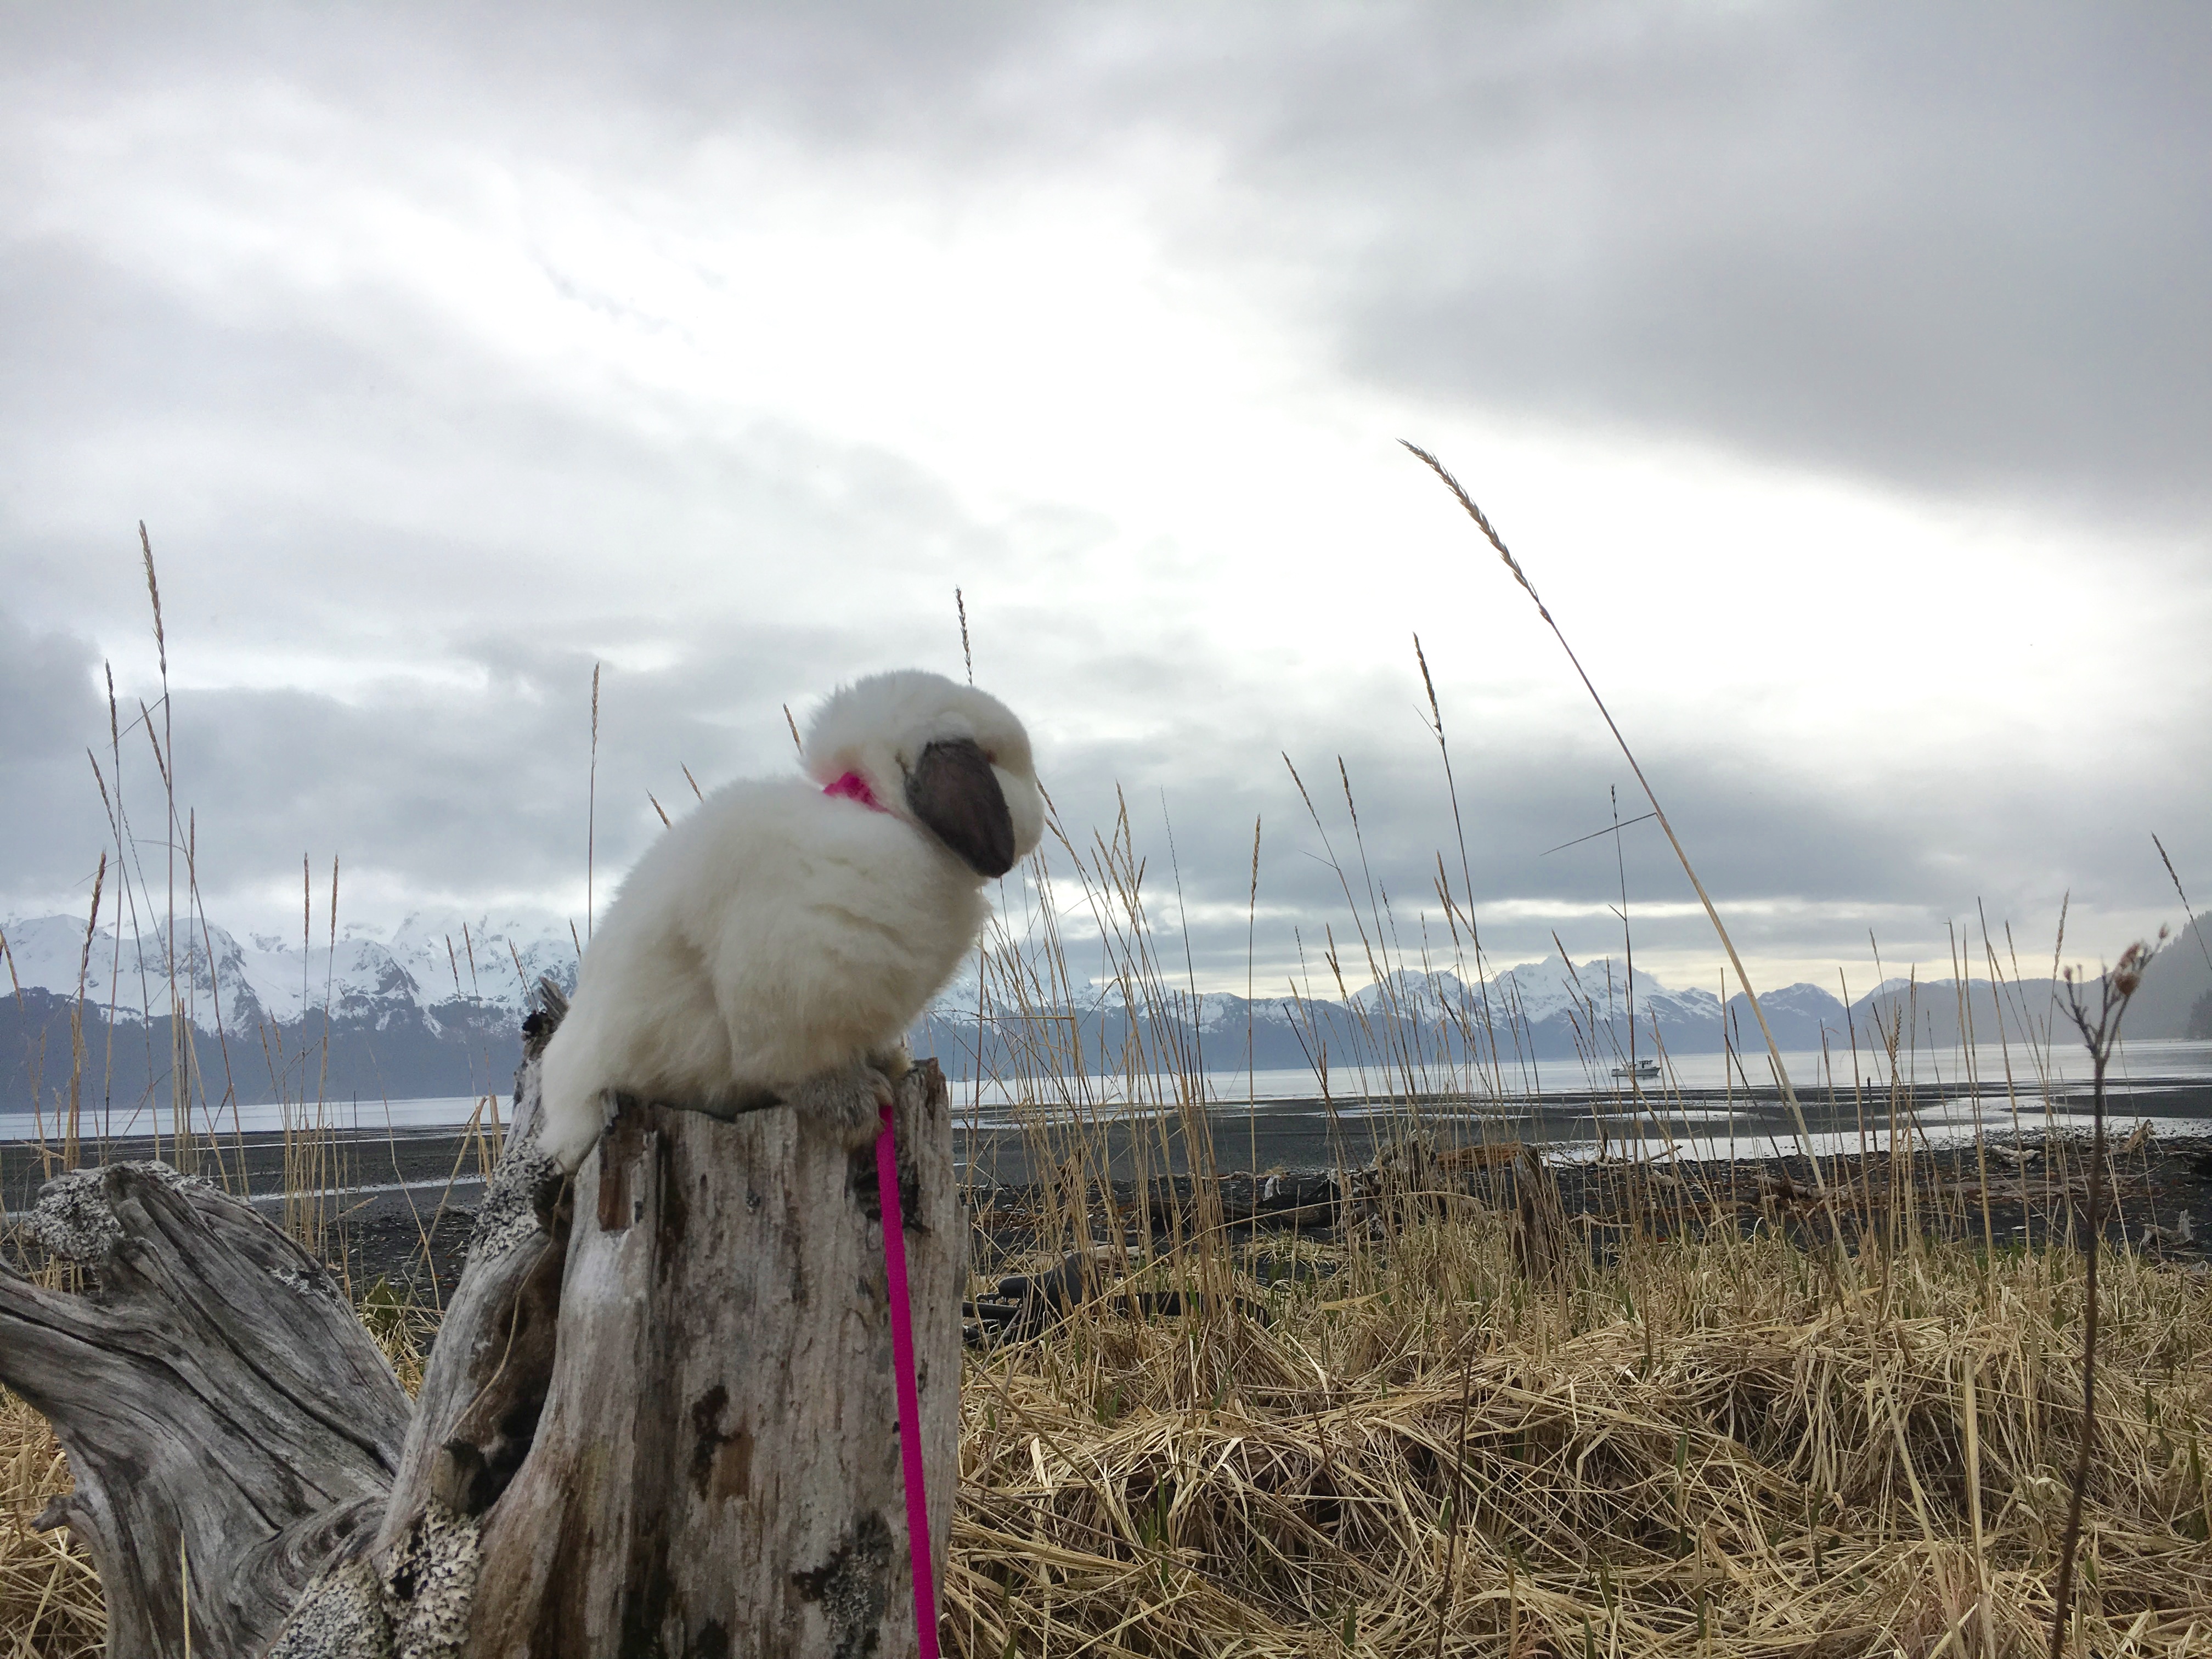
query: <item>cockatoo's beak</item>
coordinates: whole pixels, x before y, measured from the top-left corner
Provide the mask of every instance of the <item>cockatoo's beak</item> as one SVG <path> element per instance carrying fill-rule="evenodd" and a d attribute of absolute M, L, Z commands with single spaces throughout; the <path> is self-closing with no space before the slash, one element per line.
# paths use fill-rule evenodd
<path fill-rule="evenodd" d="M 989 879 L 1003 876 L 1016 862 L 1016 842 L 1010 810 L 989 757 L 975 741 L 963 738 L 936 741 L 926 746 L 906 779 L 906 802 L 916 818 L 976 873 Z"/>

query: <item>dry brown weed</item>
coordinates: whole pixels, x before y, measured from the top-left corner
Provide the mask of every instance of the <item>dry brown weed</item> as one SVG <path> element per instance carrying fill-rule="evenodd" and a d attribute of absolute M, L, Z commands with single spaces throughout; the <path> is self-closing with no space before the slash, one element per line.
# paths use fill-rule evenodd
<path fill-rule="evenodd" d="M 1276 1321 L 1091 1319 L 975 1366 L 963 1395 L 963 1486 L 945 1597 L 954 1650 L 977 1657 L 1016 1654 L 1659 1656 L 2022 1655 L 2042 1652 L 2079 1413 L 2080 1267 L 2070 1255 L 1986 1261 L 1964 1247 L 1929 1246 L 1850 1287 L 1779 1238 L 1647 1245 L 1547 1296 L 1517 1276 L 1504 1224 L 1480 1216 L 1404 1236 L 1389 1262 L 1353 1256 L 1326 1286 L 1279 1301 Z M 2212 1562 L 2203 1453 L 2212 1435 L 2212 1295 L 2196 1277 L 2126 1258 L 2110 1263 L 2100 1455 L 2090 1490 L 2081 1633 L 2087 1652 L 2179 1656 L 2212 1650 Z"/>

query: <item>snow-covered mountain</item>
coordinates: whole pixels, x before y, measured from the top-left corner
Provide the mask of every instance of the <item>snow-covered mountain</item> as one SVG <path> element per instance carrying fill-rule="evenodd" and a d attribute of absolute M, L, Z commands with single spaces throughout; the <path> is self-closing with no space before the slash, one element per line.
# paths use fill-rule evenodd
<path fill-rule="evenodd" d="M 565 929 L 513 920 L 410 917 L 389 932 L 356 926 L 343 930 L 335 940 L 252 934 L 243 941 L 219 925 L 178 923 L 173 953 L 167 928 L 157 922 L 135 933 L 102 925 L 88 939 L 82 921 L 63 915 L 0 922 L 11 983 L 0 988 L 36 988 L 75 1000 L 130 1021 L 167 1017 L 173 1001 L 193 1026 L 205 1033 L 246 1031 L 263 1020 L 291 1025 L 313 1014 L 382 1022 L 406 1012 L 437 1020 L 435 1010 L 453 1002 L 522 1016 L 527 988 L 543 974 L 573 989 L 577 953 Z"/>
<path fill-rule="evenodd" d="M 1587 1057 L 1606 1062 L 1628 1051 L 1631 998 L 1622 964 L 1600 958 L 1571 965 L 1556 957 L 1505 968 L 1476 985 L 1449 971 L 1396 970 L 1344 996 L 1290 994 L 1252 1000 L 1218 991 L 1195 997 L 1170 981 L 1153 988 L 1149 1005 L 1115 981 L 1080 985 L 1056 1001 L 1035 990 L 1016 996 L 998 971 L 989 975 L 986 1001 L 972 969 L 939 999 L 923 1024 L 921 1041 L 957 1071 L 978 1063 L 993 1071 L 1039 1063 L 1045 1054 L 1122 1063 L 1133 1044 L 1160 1055 L 1183 1042 L 1223 1065 L 1293 1068 L 1312 1064 L 1323 1048 L 1341 1060 L 1401 1053 L 1443 1060 Z M 1643 972 L 1634 983 L 1634 1020 L 1645 1052 L 1654 1033 L 1675 1054 L 1717 1052 L 1728 1042 L 1758 1046 L 1757 1024 L 1740 993 L 1725 1008 L 1712 991 L 1669 988 Z M 1846 1030 L 1848 1012 L 1835 996 L 1808 983 L 1771 990 L 1760 1000 L 1778 1041 L 1785 1048 L 1819 1048 L 1824 1030 L 1838 1039 Z"/>
<path fill-rule="evenodd" d="M 1621 963 L 1599 957 L 1571 965 L 1556 957 L 1505 968 L 1474 984 L 1449 971 L 1397 970 L 1349 995 L 1192 994 L 1170 980 L 1141 994 L 1114 979 L 1062 987 L 1042 962 L 1018 977 L 1003 959 L 969 963 L 917 1025 L 915 1046 L 958 1074 L 1062 1070 L 1073 1053 L 1086 1070 L 1203 1063 L 1218 1067 L 1307 1067 L 1325 1050 L 1335 1064 L 1397 1055 L 1510 1064 L 1520 1058 L 1610 1060 L 1629 1050 L 1630 988 Z M 197 1065 L 258 1099 L 296 1089 L 307 1049 L 317 1049 L 317 1087 L 341 1095 L 457 1094 L 502 1088 L 516 1061 L 528 990 L 543 975 L 573 990 L 578 952 L 567 923 L 547 917 L 413 915 L 388 930 L 357 925 L 321 939 L 234 934 L 205 921 L 176 930 L 174 1006 L 201 1038 Z M 161 927 L 86 932 L 80 919 L 52 915 L 0 923 L 8 977 L 0 978 L 0 1103 L 52 1087 L 51 1055 L 69 1054 L 80 1027 L 100 1034 L 103 1077 L 112 1080 L 113 1032 L 142 1032 L 143 1087 L 164 1076 L 172 979 L 170 942 Z M 1775 988 L 1761 997 L 1768 1024 L 1784 1048 L 1808 1049 L 1907 1025 L 1920 1044 L 1948 1045 L 1966 1019 L 1982 1041 L 2050 1006 L 2045 981 L 2002 988 L 1891 981 L 1845 1008 L 1834 994 L 1808 983 Z M 1677 1054 L 1760 1046 L 1748 1002 L 1698 988 L 1673 989 L 1639 972 L 1632 999 L 1638 1048 L 1648 1053 L 1652 1036 Z"/>
<path fill-rule="evenodd" d="M 245 1104 L 276 1099 L 398 1098 L 504 1092 L 519 1059 L 526 988 L 543 975 L 573 990 L 577 952 L 564 927 L 520 919 L 413 917 L 388 932 L 359 926 L 321 940 L 237 935 L 211 922 L 179 923 L 173 945 L 164 927 L 86 929 L 80 919 L 50 916 L 0 922 L 0 1110 L 52 1102 L 72 1074 L 95 1079 L 101 1099 L 126 1103 L 170 1091 L 176 1055 L 198 1073 L 193 1092 L 214 1102 L 234 1093 Z M 187 1044 L 172 1042 L 172 1009 L 193 1035 Z"/>

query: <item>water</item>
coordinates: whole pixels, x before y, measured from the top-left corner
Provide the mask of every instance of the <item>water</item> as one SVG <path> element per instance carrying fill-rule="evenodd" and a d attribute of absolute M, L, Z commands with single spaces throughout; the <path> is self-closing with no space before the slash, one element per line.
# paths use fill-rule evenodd
<path fill-rule="evenodd" d="M 195 1109 L 190 1124 L 194 1135 L 271 1133 L 287 1129 L 334 1128 L 345 1133 L 459 1127 L 470 1122 L 486 1097 L 470 1096 L 300 1104 L 271 1103 L 222 1109 L 211 1122 L 205 1112 Z M 106 1121 L 95 1109 L 85 1108 L 80 1115 L 80 1139 L 84 1141 L 172 1135 L 175 1127 L 167 1101 L 156 1108 L 143 1105 L 129 1111 L 118 1108 Z M 55 1114 L 0 1111 L 0 1140 L 60 1140 L 63 1125 Z M 497 1109 L 502 1121 L 511 1112 L 506 1097 L 500 1098 Z"/>
<path fill-rule="evenodd" d="M 2018 1091 L 2033 1092 L 2040 1079 L 2086 1086 L 2093 1075 L 2089 1056 L 2077 1042 L 2033 1051 L 2021 1045 L 1979 1044 L 1970 1049 L 1900 1052 L 1897 1069 L 1902 1080 L 1923 1087 L 1964 1087 L 1971 1081 L 1983 1091 L 2003 1091 L 2008 1075 Z M 2212 1041 L 2156 1040 L 2122 1044 L 2107 1076 L 2115 1089 L 2212 1079 Z M 1850 1089 L 1855 1076 L 1885 1087 L 1889 1080 L 1886 1055 L 1863 1046 L 1857 1051 L 1784 1051 L 1783 1058 L 1794 1087 L 1802 1093 Z M 1732 1056 L 1717 1053 L 1667 1056 L 1667 1082 L 1685 1091 L 1723 1090 L 1730 1086 L 1773 1087 L 1771 1064 L 1762 1048 Z M 1602 1067 L 1595 1080 L 1579 1061 L 1540 1061 L 1539 1092 L 1617 1085 Z"/>
<path fill-rule="evenodd" d="M 1644 1085 L 1641 1109 L 1624 1081 L 1575 1060 L 1541 1060 L 1508 1069 L 1504 1100 L 1488 1101 L 1471 1072 L 1437 1070 L 1415 1080 L 1425 1094 L 1473 1093 L 1484 1133 L 1573 1145 L 1644 1140 L 1662 1157 L 1670 1142 L 1686 1157 L 1728 1156 L 1731 1139 L 1738 1157 L 1796 1150 L 1798 1138 L 1776 1097 L 1768 1057 L 1759 1052 L 1734 1060 L 1719 1053 L 1669 1056 L 1662 1079 Z M 2089 1060 L 2079 1046 L 2057 1047 L 2046 1054 L 1984 1044 L 1974 1049 L 1901 1054 L 1899 1070 L 1915 1090 L 1914 1133 L 1932 1141 L 1972 1137 L 1977 1120 L 1990 1133 L 2010 1131 L 2016 1099 L 2023 1127 L 2086 1126 Z M 1252 1139 L 1311 1147 L 1328 1144 L 1328 1123 L 1358 1126 L 1396 1116 L 1402 1079 L 1381 1068 L 1335 1066 L 1330 1073 L 1328 1105 L 1316 1074 L 1305 1068 L 1207 1073 L 1203 1079 L 1217 1139 L 1225 1152 Z M 1138 1119 L 1176 1104 L 1183 1080 L 1172 1076 L 1042 1079 L 1030 1091 L 1040 1104 L 1018 1113 L 1012 1091 L 987 1080 L 952 1080 L 954 1121 L 968 1134 L 1017 1133 L 1024 1121 Z M 2124 1045 L 2111 1071 L 2114 1121 L 2130 1125 L 2148 1117 L 2160 1134 L 2212 1133 L 2212 1042 L 2154 1041 Z M 319 1107 L 266 1103 L 224 1110 L 213 1127 L 223 1136 L 325 1125 L 350 1134 L 459 1128 L 486 1106 L 483 1096 L 335 1102 Z M 1820 1147 L 1858 1150 L 1851 1056 L 1800 1051 L 1783 1055 Z M 143 1106 L 101 1125 L 89 1110 L 80 1120 L 83 1139 L 167 1135 L 173 1130 L 165 1103 L 158 1116 Z M 0 1141 L 58 1138 L 54 1115 L 0 1112 Z M 1887 1145 L 1887 1095 L 1869 1103 L 1869 1146 Z M 1887 1086 L 1881 1056 L 1860 1052 L 1857 1073 L 1871 1085 Z M 2039 1079 L 2048 1078 L 2056 1098 L 2046 1106 Z M 210 1132 L 205 1116 L 195 1116 L 196 1133 Z M 502 1120 L 511 1110 L 504 1097 L 495 1105 Z"/>
<path fill-rule="evenodd" d="M 1802 1136 L 1761 1056 L 1747 1072 L 1754 1090 L 1722 1054 L 1686 1056 L 1638 1098 L 1626 1082 L 1570 1062 L 1543 1062 L 1535 1092 L 1423 1103 L 1423 1116 L 1447 1139 L 1540 1144 L 1568 1158 L 1613 1156 L 1699 1161 L 1883 1152 L 1892 1142 L 1888 1089 L 1854 1091 L 1848 1054 L 1832 1094 L 1818 1053 L 1784 1054 L 1806 1119 Z M 1058 1091 L 1038 1090 L 1052 1103 L 1014 1108 L 1001 1091 L 969 1081 L 954 1085 L 957 1154 L 978 1176 L 1019 1185 L 1027 1179 L 1033 1132 L 1043 1128 L 1042 1148 L 1083 1126 L 1086 1139 L 1117 1176 L 1139 1167 L 1182 1169 L 1186 1158 L 1172 1080 L 1140 1079 L 1134 1103 L 1127 1079 L 1058 1079 Z M 1324 1101 L 1310 1073 L 1212 1075 L 1207 1120 L 1216 1168 L 1308 1170 L 1364 1164 L 1400 1128 L 1407 1110 L 1382 1075 L 1335 1072 Z M 2079 1051 L 2047 1056 L 2041 1081 L 2022 1050 L 2012 1050 L 2013 1085 L 2007 1087 L 2004 1050 L 1899 1059 L 1911 1103 L 1898 1123 L 1897 1137 L 1923 1147 L 1971 1144 L 1978 1133 L 2008 1139 L 2014 1131 L 2086 1132 L 2090 1124 L 2087 1056 Z M 2118 1057 L 2111 1073 L 2110 1127 L 2123 1136 L 2145 1121 L 2160 1138 L 2212 1133 L 2212 1042 L 2142 1042 Z M 1455 1079 L 1431 1078 L 1424 1092 L 1455 1093 Z"/>
<path fill-rule="evenodd" d="M 1972 1049 L 1900 1054 L 1898 1073 L 1919 1097 L 1949 1092 L 2020 1099 L 2023 1111 L 2039 1111 L 2044 1085 L 2068 1092 L 2087 1087 L 2092 1076 L 2088 1056 L 2078 1045 L 2045 1053 L 1990 1044 Z M 1775 1079 L 1768 1055 L 1760 1051 L 1739 1057 L 1717 1053 L 1667 1056 L 1661 1078 L 1640 1085 L 1648 1104 L 1670 1107 L 1677 1094 L 1695 1101 L 1680 1110 L 1726 1112 L 1723 1102 L 1731 1091 L 1753 1099 L 1775 1095 Z M 2159 1041 L 2123 1045 L 2107 1075 L 2116 1097 L 2212 1084 L 2212 1042 Z M 1106 1114 L 1175 1104 L 1182 1080 L 1169 1076 L 1038 1079 L 1022 1093 L 1047 1108 Z M 1628 1082 L 1577 1060 L 1547 1059 L 1511 1065 L 1504 1074 L 1503 1109 L 1525 1100 L 1548 1103 L 1633 1094 Z M 1848 1105 L 1856 1078 L 1866 1088 L 1887 1090 L 1890 1078 L 1884 1056 L 1863 1051 L 1856 1059 L 1847 1051 L 1824 1056 L 1820 1051 L 1784 1051 L 1783 1061 L 1801 1098 L 1825 1102 L 1832 1088 Z M 1205 1073 L 1206 1099 L 1217 1112 L 1231 1113 L 1249 1103 L 1319 1102 L 1324 1093 L 1312 1070 L 1297 1069 Z M 1391 1111 L 1405 1085 L 1401 1075 L 1382 1068 L 1337 1066 L 1331 1070 L 1328 1092 L 1344 1116 Z M 987 1080 L 954 1079 L 951 1089 L 956 1115 L 990 1128 L 1012 1126 L 1015 1091 Z M 1489 1082 L 1468 1068 L 1433 1068 L 1414 1080 L 1422 1094 L 1468 1095 L 1479 1104 L 1488 1099 Z"/>

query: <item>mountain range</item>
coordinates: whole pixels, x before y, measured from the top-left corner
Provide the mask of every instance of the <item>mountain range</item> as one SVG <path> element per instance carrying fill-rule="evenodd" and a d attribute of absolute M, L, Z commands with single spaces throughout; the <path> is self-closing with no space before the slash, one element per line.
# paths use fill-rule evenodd
<path fill-rule="evenodd" d="M 522 917 L 410 918 L 388 931 L 357 926 L 320 939 L 234 934 L 205 921 L 178 927 L 173 968 L 168 933 L 157 924 L 133 935 L 52 915 L 0 923 L 0 1111 L 52 1105 L 78 1068 L 80 1098 L 128 1103 L 168 1091 L 180 1060 L 209 1100 L 394 1099 L 505 1091 L 515 1066 L 529 989 L 542 975 L 573 990 L 579 944 L 566 926 Z M 1431 1060 L 1496 1062 L 1510 1079 L 1518 1060 L 1588 1058 L 1608 1064 L 1630 1045 L 1626 975 L 1617 960 L 1524 962 L 1472 984 L 1450 971 L 1397 970 L 1345 996 L 1243 997 L 1107 981 L 1024 998 L 1012 987 L 1056 981 L 995 957 L 983 973 L 975 958 L 917 1024 L 913 1044 L 957 1077 L 1182 1066 L 1231 1071 Z M 1948 1049 L 1966 1029 L 1979 1042 L 2041 1035 L 2056 1006 L 2051 980 L 1972 981 L 1963 999 L 1954 982 L 1892 980 L 1847 1006 L 1826 988 L 1801 982 L 1762 995 L 1767 1022 L 1785 1050 L 1887 1038 Z M 1762 1042 L 1746 999 L 1671 988 L 1639 972 L 1633 999 L 1638 1052 L 1714 1053 L 1728 1040 L 1748 1051 Z M 2212 1036 L 2212 970 L 2196 937 L 2185 936 L 2154 963 L 2128 1024 L 2136 1037 Z"/>

